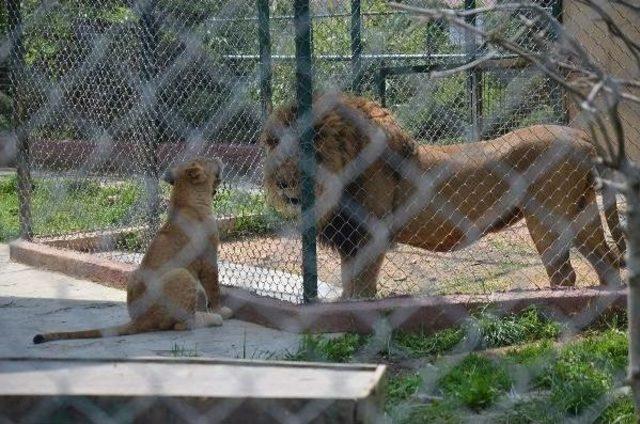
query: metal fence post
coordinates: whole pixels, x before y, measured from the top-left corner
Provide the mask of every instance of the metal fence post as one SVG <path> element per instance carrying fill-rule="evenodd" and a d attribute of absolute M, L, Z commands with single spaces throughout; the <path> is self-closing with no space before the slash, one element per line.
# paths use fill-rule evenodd
<path fill-rule="evenodd" d="M 549 84 L 551 89 L 551 100 L 553 104 L 552 106 L 560 118 L 560 122 L 565 124 L 569 122 L 568 102 L 563 92 L 563 88 L 556 81 L 549 80 Z M 563 0 L 554 0 L 552 6 L 552 15 L 561 25 L 563 21 Z M 551 33 L 553 40 L 557 42 L 558 35 L 553 27 Z"/>
<path fill-rule="evenodd" d="M 23 126 L 26 113 L 25 107 L 21 98 L 23 92 L 22 88 L 25 83 L 24 54 L 22 39 L 23 33 L 20 0 L 6 0 L 10 43 L 10 82 L 12 101 L 12 136 L 16 144 L 16 160 L 20 223 L 20 237 L 29 241 L 33 236 L 31 209 L 32 183 L 30 168 L 30 148 L 27 134 Z"/>
<path fill-rule="evenodd" d="M 258 34 L 260 62 L 260 88 L 261 102 L 263 117 L 266 118 L 272 109 L 272 75 L 270 25 L 269 18 L 270 20 L 269 0 L 257 0 L 258 18 Z"/>
<path fill-rule="evenodd" d="M 481 139 L 482 135 L 483 96 L 482 89 L 482 69 L 475 67 L 468 71 L 468 83 L 469 97 L 472 125 L 472 140 L 477 141 Z M 476 36 L 469 31 L 465 31 L 465 46 L 467 61 L 473 61 L 477 54 Z M 476 0 L 465 0 L 464 5 L 465 10 L 475 9 L 476 5 Z M 470 15 L 464 18 L 466 22 L 472 25 L 476 26 L 476 15 Z"/>
<path fill-rule="evenodd" d="M 380 61 L 379 69 L 375 76 L 375 83 L 378 95 L 379 100 L 382 107 L 386 107 L 386 86 L 387 70 L 385 61 Z"/>
<path fill-rule="evenodd" d="M 301 198 L 302 220 L 303 278 L 303 298 L 305 303 L 311 302 L 317 298 L 317 274 L 315 206 L 315 157 L 312 106 L 312 69 L 311 46 L 311 22 L 309 0 L 294 0 L 294 9 L 295 42 L 296 54 L 296 78 L 297 124 L 301 155 L 299 165 L 302 185 Z"/>
<path fill-rule="evenodd" d="M 156 0 L 148 0 L 143 3 L 140 20 L 141 30 L 141 53 L 142 63 L 141 70 L 143 85 L 143 101 L 147 102 L 145 106 L 145 110 L 148 121 L 148 130 L 145 134 L 142 149 L 145 192 L 147 199 L 146 221 L 148 226 L 148 234 L 154 235 L 159 225 L 159 206 L 160 202 L 159 187 L 159 161 L 158 157 L 159 131 L 159 121 L 158 108 L 159 96 L 155 81 L 158 71 L 156 58 L 158 46 L 158 25 L 155 15 Z"/>
<path fill-rule="evenodd" d="M 357 94 L 360 94 L 362 90 L 362 34 L 362 25 L 361 4 L 361 0 L 351 0 L 351 25 L 350 29 L 351 43 L 351 54 L 352 78 L 352 91 Z"/>

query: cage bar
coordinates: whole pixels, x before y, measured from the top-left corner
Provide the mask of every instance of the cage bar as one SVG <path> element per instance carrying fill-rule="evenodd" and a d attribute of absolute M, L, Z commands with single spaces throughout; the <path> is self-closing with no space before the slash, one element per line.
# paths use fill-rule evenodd
<path fill-rule="evenodd" d="M 28 137 L 23 127 L 25 115 L 25 105 L 21 102 L 22 87 L 25 82 L 23 35 L 21 8 L 20 0 L 6 0 L 6 5 L 8 16 L 8 20 L 10 44 L 10 81 L 12 101 L 12 111 L 11 122 L 13 137 L 16 143 L 16 161 L 19 205 L 20 237 L 29 241 L 33 236 L 31 209 L 32 183 L 30 167 L 30 151 Z"/>
<path fill-rule="evenodd" d="M 351 0 L 351 26 L 350 30 L 351 44 L 351 52 L 352 56 L 351 60 L 352 72 L 352 91 L 355 93 L 360 94 L 362 90 L 362 25 L 361 4 L 360 0 Z"/>
<path fill-rule="evenodd" d="M 476 66 L 468 71 L 468 81 L 469 99 L 471 118 L 471 140 L 476 141 L 480 140 L 482 136 L 483 97 L 482 88 L 482 69 Z M 477 49 L 475 35 L 469 31 L 465 31 L 465 52 L 467 55 L 467 61 L 471 62 L 476 59 Z M 470 10 L 476 8 L 476 0 L 465 0 L 464 6 L 465 10 Z M 477 25 L 476 15 L 472 15 L 465 17 L 465 21 L 473 26 Z"/>
<path fill-rule="evenodd" d="M 315 181 L 315 151 L 313 142 L 312 87 L 311 29 L 309 0 L 295 0 L 294 5 L 295 17 L 294 21 L 295 31 L 296 72 L 297 125 L 301 151 L 299 167 L 301 178 L 302 240 L 303 258 L 302 262 L 303 274 L 303 299 L 305 303 L 313 302 L 317 297 L 317 257 L 316 246 L 315 199 L 314 191 Z"/>
<path fill-rule="evenodd" d="M 272 109 L 272 78 L 271 49 L 269 5 L 268 0 L 257 0 L 258 18 L 258 35 L 260 63 L 260 87 L 261 105 L 264 119 Z"/>
<path fill-rule="evenodd" d="M 160 194 L 159 189 L 159 160 L 158 155 L 159 133 L 159 113 L 158 104 L 159 100 L 157 83 L 158 65 L 156 56 L 158 49 L 158 23 L 155 16 L 156 0 L 149 0 L 143 3 L 140 18 L 141 55 L 142 59 L 141 76 L 144 84 L 143 90 L 147 89 L 146 98 L 142 100 L 146 102 L 145 107 L 148 127 L 141 147 L 143 155 L 143 170 L 145 190 L 147 201 L 146 219 L 150 236 L 155 233 L 159 225 Z"/>

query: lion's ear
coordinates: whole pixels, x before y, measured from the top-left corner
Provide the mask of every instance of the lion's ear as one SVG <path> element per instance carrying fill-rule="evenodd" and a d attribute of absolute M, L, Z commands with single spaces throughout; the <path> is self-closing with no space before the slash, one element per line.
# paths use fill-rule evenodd
<path fill-rule="evenodd" d="M 205 170 L 198 164 L 194 164 L 185 170 L 187 176 L 191 182 L 197 184 L 204 183 L 206 180 Z"/>

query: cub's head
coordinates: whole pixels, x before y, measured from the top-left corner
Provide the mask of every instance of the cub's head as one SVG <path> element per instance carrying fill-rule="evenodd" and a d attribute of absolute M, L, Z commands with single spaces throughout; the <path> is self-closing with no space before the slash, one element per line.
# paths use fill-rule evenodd
<path fill-rule="evenodd" d="M 183 191 L 195 192 L 213 197 L 221 181 L 221 175 L 223 167 L 221 160 L 216 158 L 210 159 L 197 158 L 176 165 L 168 169 L 162 177 L 164 181 L 174 186 L 174 192 Z"/>

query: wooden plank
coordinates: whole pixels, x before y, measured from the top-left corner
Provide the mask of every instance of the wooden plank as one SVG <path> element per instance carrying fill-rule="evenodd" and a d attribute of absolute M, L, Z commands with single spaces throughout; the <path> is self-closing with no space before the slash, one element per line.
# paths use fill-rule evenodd
<path fill-rule="evenodd" d="M 9 417 L 19 422 L 39 403 L 47 399 L 76 399 L 59 405 L 65 408 L 72 406 L 81 398 L 112 409 L 126 408 L 130 401 L 137 398 L 155 399 L 159 403 L 172 405 L 171 399 L 192 405 L 195 399 L 199 411 L 205 411 L 216 405 L 243 403 L 243 415 L 254 413 L 263 415 L 271 408 L 275 411 L 286 410 L 294 414 L 318 406 L 319 417 L 334 418 L 339 417 L 344 422 L 369 422 L 382 410 L 382 395 L 380 389 L 385 369 L 384 365 L 328 364 L 234 360 L 145 358 L 116 360 L 104 359 L 0 358 L 0 409 L 10 413 Z M 174 418 L 170 407 L 164 413 Z M 158 409 L 153 407 L 153 417 L 157 418 Z M 147 418 L 144 413 L 138 419 Z"/>

